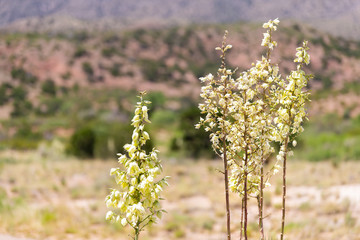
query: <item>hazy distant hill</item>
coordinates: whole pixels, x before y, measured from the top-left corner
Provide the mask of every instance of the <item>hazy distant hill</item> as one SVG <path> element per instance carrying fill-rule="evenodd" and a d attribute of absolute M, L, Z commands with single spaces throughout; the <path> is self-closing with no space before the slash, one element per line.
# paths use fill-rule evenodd
<path fill-rule="evenodd" d="M 135 1 L 131 0 L 28 0 L 0 0 L 0 25 L 4 26 L 15 22 L 19 23 L 11 25 L 13 29 L 25 30 L 40 29 L 50 29 L 67 27 L 80 28 L 87 26 L 90 20 L 105 27 L 115 27 L 149 25 L 161 25 L 178 24 L 194 22 L 231 22 L 241 20 L 258 21 L 262 22 L 271 18 L 292 19 L 305 22 L 336 35 L 353 38 L 360 38 L 360 1 L 346 0 L 300 0 L 243 0 L 239 1 L 229 0 L 139 0 Z M 34 19 L 28 22 L 29 17 Z M 116 26 L 112 20 L 116 20 Z M 77 20 L 87 20 L 86 22 Z M 61 24 L 56 22 L 61 20 Z"/>
<path fill-rule="evenodd" d="M 260 46 L 263 31 L 258 24 L 236 24 L 202 25 L 156 29 L 142 28 L 118 32 L 83 32 L 56 35 L 37 33 L 24 34 L 20 33 L 0 34 L 0 119 L 5 119 L 31 106 L 41 114 L 45 114 L 48 108 L 58 112 L 62 105 L 59 99 L 49 99 L 44 97 L 57 92 L 58 96 L 79 88 L 84 89 L 108 89 L 162 91 L 166 96 L 191 99 L 199 97 L 200 85 L 198 78 L 210 72 L 215 73 L 219 65 L 219 59 L 214 48 L 220 44 L 225 29 L 229 30 L 229 43 L 234 46 L 227 59 L 230 66 L 239 67 L 239 71 L 249 68 L 253 62 L 263 54 L 263 50 Z M 275 36 L 280 45 L 274 53 L 274 62 L 278 62 L 283 70 L 287 72 L 295 67 L 293 61 L 295 49 L 306 38 L 310 44 L 311 63 L 308 70 L 316 76 L 310 85 L 313 91 L 312 112 L 321 113 L 335 112 L 339 115 L 356 116 L 360 114 L 360 87 L 359 83 L 360 67 L 360 42 L 336 38 L 304 25 L 296 24 L 289 24 L 284 21 Z M 96 99 L 90 98 L 84 106 Z"/>

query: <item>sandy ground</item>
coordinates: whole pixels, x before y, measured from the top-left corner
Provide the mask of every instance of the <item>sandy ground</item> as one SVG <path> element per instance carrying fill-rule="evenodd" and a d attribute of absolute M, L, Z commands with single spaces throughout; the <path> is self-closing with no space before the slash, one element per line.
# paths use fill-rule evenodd
<path fill-rule="evenodd" d="M 4 162 L 0 167 L 0 195 L 2 202 L 0 225 L 0 240 L 109 240 L 113 239 L 127 240 L 131 230 L 105 222 L 104 217 L 107 210 L 103 200 L 114 183 L 108 170 L 116 165 L 115 161 L 63 159 L 42 159 L 37 153 L 3 152 L 0 158 Z M 287 227 L 286 232 L 289 239 L 296 240 L 360 240 L 360 162 L 344 162 L 335 168 L 330 162 L 314 163 L 293 160 L 289 165 L 288 173 L 287 216 Z M 143 233 L 143 240 L 172 240 L 176 239 L 197 240 L 218 240 L 225 239 L 225 219 L 222 175 L 215 170 L 221 168 L 221 161 L 190 161 L 174 162 L 165 160 L 164 175 L 171 175 L 170 184 L 164 192 L 165 200 L 162 205 L 168 212 L 158 223 Z M 269 239 L 276 239 L 279 228 L 281 208 L 281 175 L 272 178 L 272 186 L 266 191 L 265 214 L 265 230 Z M 232 231 L 234 239 L 239 236 L 240 209 L 241 205 L 237 195 L 231 194 L 232 222 Z M 251 239 L 257 239 L 257 202 L 251 199 L 249 209 Z"/>
<path fill-rule="evenodd" d="M 0 240 L 32 240 L 28 238 L 19 238 L 13 237 L 9 235 L 6 235 L 0 234 Z"/>

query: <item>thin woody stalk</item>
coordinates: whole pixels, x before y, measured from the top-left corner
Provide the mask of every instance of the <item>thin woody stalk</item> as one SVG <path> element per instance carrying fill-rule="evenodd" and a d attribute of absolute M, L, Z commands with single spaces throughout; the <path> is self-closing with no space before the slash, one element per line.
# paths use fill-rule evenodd
<path fill-rule="evenodd" d="M 258 197 L 259 211 L 259 229 L 261 238 L 259 239 L 264 240 L 264 236 L 263 221 L 263 207 L 264 209 L 263 202 L 263 198 L 264 180 L 264 168 L 263 170 L 264 165 L 264 161 L 262 158 L 260 169 L 260 193 Z"/>
<path fill-rule="evenodd" d="M 217 47 L 216 50 L 220 50 L 221 54 L 220 58 L 222 63 L 217 73 L 218 78 L 213 78 L 215 77 L 211 74 L 199 79 L 203 82 L 208 84 L 202 87 L 200 96 L 205 100 L 205 104 L 199 104 L 199 108 L 203 114 L 207 113 L 205 119 L 201 117 L 199 123 L 194 126 L 197 128 L 204 126 L 206 132 L 211 132 L 210 137 L 214 151 L 222 158 L 224 166 L 224 171 L 225 199 L 227 235 L 227 240 L 231 240 L 230 206 L 229 193 L 229 178 L 228 174 L 229 164 L 229 157 L 231 160 L 231 150 L 229 147 L 229 124 L 227 123 L 231 114 L 229 111 L 229 103 L 232 86 L 232 77 L 233 71 L 226 69 L 225 56 L 227 50 L 231 49 L 232 45 L 226 45 L 227 30 L 224 37 L 221 47 Z"/>
<path fill-rule="evenodd" d="M 242 198 L 241 212 L 241 216 L 240 229 L 240 240 L 242 240 L 243 234 L 243 229 L 244 213 L 244 199 Z"/>
<path fill-rule="evenodd" d="M 283 188 L 282 205 L 282 215 L 281 230 L 280 239 L 283 240 L 284 236 L 285 219 L 286 209 L 286 162 L 287 158 L 288 142 L 289 137 L 287 137 L 284 144 L 285 144 L 285 153 L 283 161 Z"/>
<path fill-rule="evenodd" d="M 226 133 L 224 133 L 224 136 L 222 140 L 223 142 L 223 154 L 224 174 L 225 190 L 226 210 L 226 215 L 227 223 L 226 221 L 227 229 L 227 239 L 230 240 L 231 240 L 231 235 L 230 216 L 230 212 L 229 193 L 228 174 L 227 152 L 226 137 Z M 226 120 L 227 110 L 227 105 L 223 111 L 224 115 L 224 117 Z M 223 129 L 225 129 L 225 123 L 223 123 Z M 224 91 L 224 95 L 226 94 L 226 90 L 225 90 Z M 225 82 L 225 89 L 226 89 L 226 80 Z"/>
<path fill-rule="evenodd" d="M 225 142 L 223 143 L 224 149 L 223 159 L 224 165 L 224 172 L 225 190 L 226 206 L 227 224 L 227 239 L 230 240 L 231 240 L 231 236 L 230 217 L 230 211 L 229 196 L 228 177 L 228 168 L 226 151 L 226 147 L 225 136 L 223 140 Z"/>
<path fill-rule="evenodd" d="M 286 165 L 287 161 L 288 149 L 290 134 L 290 129 L 286 135 L 284 143 L 283 170 L 283 188 L 282 205 L 282 209 L 281 230 L 280 239 L 283 240 L 284 238 L 285 219 L 286 211 Z M 298 73 L 302 74 L 302 70 L 303 62 L 309 62 L 309 58 L 306 53 L 307 47 L 307 42 L 304 42 L 302 48 L 297 48 L 298 51 L 296 55 L 298 58 L 294 60 L 300 63 L 297 69 Z M 294 126 L 294 120 L 295 116 L 292 114 L 292 110 L 297 108 L 301 108 L 301 104 L 300 106 L 296 106 L 296 102 L 292 102 L 287 110 L 288 120 L 289 118 L 288 126 Z M 299 86 L 294 80 L 293 89 L 289 91 L 291 96 L 295 96 L 295 89 L 302 89 L 306 85 L 307 79 L 312 76 L 304 76 L 305 84 Z M 289 78 L 290 82 L 292 80 L 291 78 L 293 74 L 291 74 Z M 302 95 L 299 96 L 305 98 L 306 94 Z M 295 148 L 296 142 L 295 140 L 295 145 L 293 141 L 293 145 Z M 300 133 L 300 127 L 298 131 Z"/>
<path fill-rule="evenodd" d="M 247 240 L 247 214 L 248 216 L 247 207 L 247 185 L 248 173 L 246 169 L 244 172 L 245 177 L 244 184 L 244 234 L 245 240 Z M 248 160 L 248 156 L 247 147 L 245 150 L 245 158 L 244 167 L 247 168 Z"/>
<path fill-rule="evenodd" d="M 227 113 L 228 109 L 227 108 L 227 102 L 223 110 L 223 119 L 224 117 L 223 126 L 223 133 L 224 135 L 222 140 L 223 142 L 223 157 L 224 171 L 225 193 L 226 207 L 227 229 L 227 240 L 231 240 L 231 234 L 230 215 L 230 211 L 229 192 L 229 188 L 228 167 L 227 152 L 226 135 L 227 137 L 226 131 L 225 120 L 228 118 Z M 225 54 L 226 42 L 227 32 L 226 30 L 224 37 L 224 39 L 222 45 L 222 53 L 223 53 L 221 57 L 222 63 L 221 68 L 225 70 Z M 224 85 L 224 90 L 223 95 L 224 99 L 227 92 L 227 78 L 225 78 Z"/>

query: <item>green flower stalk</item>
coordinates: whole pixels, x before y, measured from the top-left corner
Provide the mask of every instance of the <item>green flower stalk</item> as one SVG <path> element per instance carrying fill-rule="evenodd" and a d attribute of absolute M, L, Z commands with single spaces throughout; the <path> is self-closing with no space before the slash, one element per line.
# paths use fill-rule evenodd
<path fill-rule="evenodd" d="M 132 125 L 134 129 L 132 136 L 132 143 L 124 146 L 127 154 L 118 154 L 118 159 L 123 168 L 112 168 L 109 175 L 114 176 L 118 189 L 112 189 L 110 194 L 105 199 L 107 207 L 112 209 L 106 213 L 106 219 L 115 222 L 120 222 L 123 226 L 130 225 L 134 230 L 134 234 L 133 239 L 138 240 L 141 231 L 148 225 L 156 222 L 156 220 L 161 218 L 163 211 L 160 204 L 161 196 L 164 186 L 168 185 L 167 180 L 168 177 L 165 177 L 160 180 L 156 180 L 162 171 L 161 161 L 158 158 L 158 150 L 154 149 L 149 153 L 142 149 L 146 142 L 149 138 L 149 134 L 145 131 L 145 124 L 150 123 L 148 116 L 148 109 L 147 105 L 151 102 L 143 100 L 144 92 L 139 95 L 140 101 L 136 104 L 135 115 L 132 120 Z"/>

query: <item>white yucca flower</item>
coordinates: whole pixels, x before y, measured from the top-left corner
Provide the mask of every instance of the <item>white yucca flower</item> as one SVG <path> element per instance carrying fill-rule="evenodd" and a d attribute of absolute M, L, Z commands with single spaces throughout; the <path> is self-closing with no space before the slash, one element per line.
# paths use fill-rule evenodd
<path fill-rule="evenodd" d="M 116 189 L 112 189 L 111 193 L 106 198 L 106 205 L 113 210 L 107 211 L 106 218 L 107 220 L 119 222 L 124 226 L 128 224 L 134 229 L 135 234 L 133 239 L 138 239 L 141 230 L 147 225 L 155 222 L 158 217 L 159 219 L 164 211 L 161 209 L 160 200 L 160 196 L 163 188 L 167 183 L 167 176 L 159 180 L 155 180 L 162 171 L 161 163 L 157 156 L 158 150 L 154 149 L 148 154 L 143 148 L 146 143 L 150 138 L 148 133 L 144 129 L 146 123 L 150 123 L 148 116 L 148 107 L 149 101 L 144 101 L 142 96 L 146 93 L 141 93 L 139 102 L 136 104 L 135 115 L 132 120 L 132 124 L 135 128 L 132 137 L 132 143 L 124 146 L 127 154 L 118 154 L 119 163 L 124 167 L 122 171 L 120 168 L 112 168 L 109 173 L 115 177 L 116 183 L 119 187 Z"/>

